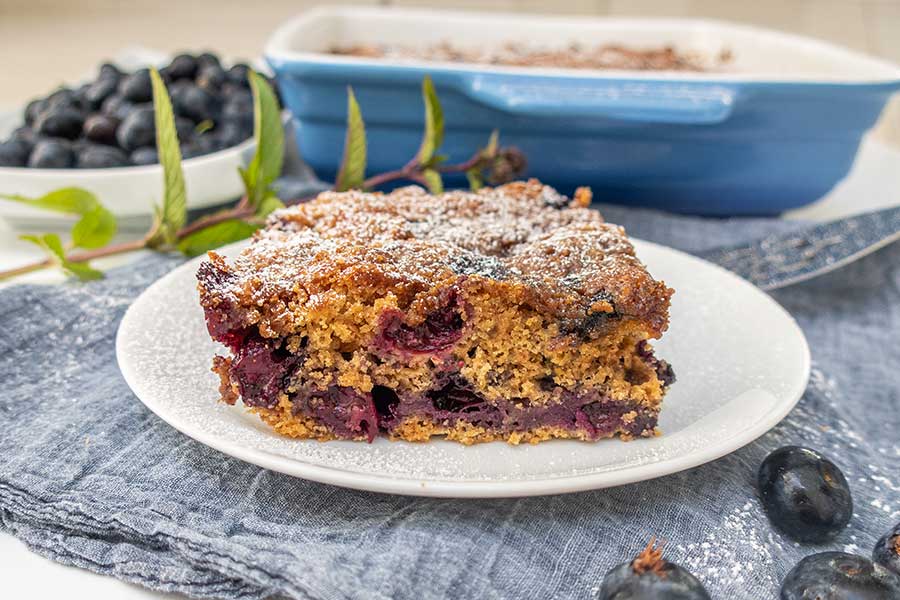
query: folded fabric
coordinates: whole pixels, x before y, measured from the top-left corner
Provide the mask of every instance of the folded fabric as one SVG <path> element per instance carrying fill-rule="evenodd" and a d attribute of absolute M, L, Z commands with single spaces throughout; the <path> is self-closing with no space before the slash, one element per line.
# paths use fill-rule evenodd
<path fill-rule="evenodd" d="M 666 541 L 665 558 L 684 565 L 702 580 L 714 598 L 775 598 L 781 578 L 802 556 L 829 548 L 868 554 L 878 537 L 900 519 L 900 347 L 894 338 L 900 330 L 900 245 L 894 245 L 833 274 L 777 292 L 774 296 L 796 317 L 810 340 L 814 364 L 810 386 L 797 408 L 776 428 L 756 442 L 713 463 L 656 480 L 613 489 L 558 496 L 500 500 L 455 500 L 400 497 L 340 489 L 267 471 L 216 452 L 180 434 L 147 410 L 132 394 L 116 367 L 114 341 L 118 322 L 130 302 L 153 281 L 179 263 L 177 258 L 151 255 L 94 283 L 51 286 L 15 286 L 0 290 L 0 374 L 0 526 L 46 557 L 161 590 L 177 591 L 200 598 L 465 598 L 593 598 L 607 570 L 635 555 L 653 535 Z M 758 465 L 770 450 L 789 443 L 811 446 L 831 457 L 843 470 L 853 490 L 856 511 L 849 527 L 832 544 L 799 546 L 772 529 L 757 500 L 753 483 Z M 752 238 L 795 225 L 775 220 L 705 220 L 609 206 L 604 211 L 608 220 L 623 224 L 633 236 L 695 251 Z"/>

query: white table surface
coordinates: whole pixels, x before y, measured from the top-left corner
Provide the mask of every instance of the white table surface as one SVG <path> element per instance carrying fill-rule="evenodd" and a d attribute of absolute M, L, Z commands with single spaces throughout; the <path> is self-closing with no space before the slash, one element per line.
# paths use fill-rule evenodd
<path fill-rule="evenodd" d="M 1 596 L 11 598 L 64 598 L 68 600 L 139 600 L 182 597 L 177 595 L 156 593 L 133 585 L 78 569 L 60 565 L 30 552 L 21 542 L 9 535 L 0 533 L 0 586 L 4 592 Z M 871 138 L 864 142 L 850 175 L 827 196 L 811 206 L 789 213 L 786 218 L 825 220 L 887 206 L 900 204 L 900 151 Z M 16 239 L 17 231 L 0 219 L 0 268 L 8 268 L 24 264 L 42 256 L 33 247 Z M 52 272 L 39 272 L 22 277 L 18 281 L 53 284 L 62 280 L 61 276 Z M 130 258 L 118 258 L 99 265 L 106 267 L 133 259 L 133 253 Z"/>

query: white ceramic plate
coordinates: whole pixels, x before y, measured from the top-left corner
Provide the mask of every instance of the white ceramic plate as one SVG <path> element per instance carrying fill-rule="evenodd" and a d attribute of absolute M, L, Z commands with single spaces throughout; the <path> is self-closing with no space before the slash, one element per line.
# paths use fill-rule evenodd
<path fill-rule="evenodd" d="M 796 322 L 769 296 L 725 270 L 677 251 L 646 242 L 636 242 L 638 253 L 653 274 L 675 288 L 669 330 L 657 345 L 658 355 L 672 362 L 679 379 L 665 399 L 660 421 L 663 436 L 629 442 L 606 440 L 598 442 L 552 441 L 534 445 L 509 446 L 501 441 L 467 447 L 443 441 L 418 444 L 377 439 L 374 443 L 301 441 L 280 437 L 241 407 L 218 403 L 218 378 L 210 370 L 212 356 L 224 349 L 208 337 L 195 287 L 198 258 L 180 267 L 151 286 L 130 306 L 118 330 L 117 357 L 124 377 L 139 399 L 160 417 L 185 434 L 224 453 L 269 469 L 334 485 L 390 493 L 450 497 L 497 497 L 551 494 L 614 486 L 658 477 L 712 461 L 747 444 L 773 427 L 792 409 L 806 387 L 810 365 L 809 348 Z M 236 243 L 223 251 L 231 256 L 244 246 Z"/>

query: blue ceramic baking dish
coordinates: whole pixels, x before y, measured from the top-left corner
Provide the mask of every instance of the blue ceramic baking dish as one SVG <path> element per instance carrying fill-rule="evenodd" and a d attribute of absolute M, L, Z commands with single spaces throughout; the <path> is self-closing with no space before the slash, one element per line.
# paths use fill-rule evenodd
<path fill-rule="evenodd" d="M 369 172 L 397 169 L 414 154 L 420 142 L 423 118 L 420 84 L 426 73 L 433 78 L 444 108 L 446 130 L 444 150 L 453 162 L 466 159 L 498 128 L 503 144 L 518 146 L 529 158 L 528 174 L 567 192 L 581 185 L 591 186 L 596 200 L 662 208 L 676 212 L 715 215 L 772 215 L 813 202 L 831 189 L 849 171 L 863 134 L 873 125 L 891 94 L 900 88 L 900 69 L 891 64 L 814 40 L 761 29 L 709 21 L 624 19 L 569 19 L 511 15 L 330 6 L 308 12 L 277 30 L 266 47 L 266 58 L 275 73 L 286 105 L 293 114 L 300 153 L 322 178 L 333 178 L 342 153 L 347 85 L 353 86 L 366 121 L 369 144 Z M 359 58 L 328 54 L 331 47 L 360 43 L 427 44 L 442 40 L 473 47 L 515 41 L 551 46 L 572 43 L 619 43 L 640 47 L 672 44 L 679 50 L 711 57 L 726 49 L 735 57 L 726 67 L 703 73 L 555 69 Z"/>

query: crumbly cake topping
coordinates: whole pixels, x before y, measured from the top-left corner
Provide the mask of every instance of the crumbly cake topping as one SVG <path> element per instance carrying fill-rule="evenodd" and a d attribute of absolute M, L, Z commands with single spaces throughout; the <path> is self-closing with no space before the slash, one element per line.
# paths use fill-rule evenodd
<path fill-rule="evenodd" d="M 212 252 L 211 258 L 219 273 L 215 280 L 204 283 L 206 296 L 251 307 L 279 301 L 313 307 L 334 291 L 352 286 L 355 294 L 375 299 L 391 293 L 399 306 L 409 311 L 411 321 L 435 308 L 439 292 L 466 280 L 468 285 L 483 283 L 497 293 L 509 294 L 539 311 L 566 320 L 613 314 L 646 320 L 650 330 L 658 336 L 666 327 L 670 289 L 648 276 L 621 227 L 604 222 L 599 213 L 584 206 L 590 198 L 581 190 L 572 201 L 534 179 L 473 192 L 451 191 L 435 197 L 415 185 L 389 193 L 325 192 L 311 202 L 275 212 L 266 228 L 256 234 L 252 244 L 230 265 Z"/>
<path fill-rule="evenodd" d="M 433 61 L 556 68 L 684 71 L 705 71 L 720 67 L 731 60 L 731 52 L 723 51 L 717 56 L 706 56 L 699 53 L 679 51 L 669 45 L 647 48 L 628 47 L 618 44 L 585 45 L 574 43 L 562 48 L 544 48 L 529 44 L 510 42 L 494 47 L 480 47 L 468 48 L 443 42 L 422 47 L 415 47 L 393 44 L 362 44 L 332 48 L 331 53 L 341 55 L 399 60 L 419 59 Z"/>

